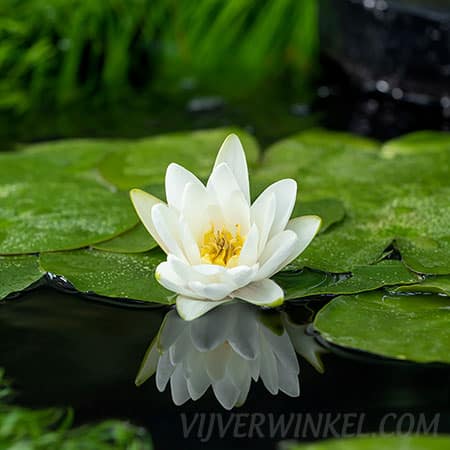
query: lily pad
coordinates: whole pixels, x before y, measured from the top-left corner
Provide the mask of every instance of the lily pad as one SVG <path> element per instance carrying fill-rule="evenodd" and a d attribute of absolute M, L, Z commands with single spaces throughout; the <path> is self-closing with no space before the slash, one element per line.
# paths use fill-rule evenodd
<path fill-rule="evenodd" d="M 175 162 L 194 172 L 200 178 L 208 177 L 220 146 L 228 134 L 235 133 L 239 135 L 245 148 L 249 166 L 255 165 L 259 157 L 259 149 L 256 140 L 248 134 L 234 128 L 218 129 L 176 133 L 157 136 L 135 141 L 132 147 L 117 151 L 109 154 L 100 165 L 100 171 L 103 177 L 111 183 L 124 190 L 163 182 L 167 166 L 171 163 Z"/>
<path fill-rule="evenodd" d="M 391 292 L 396 293 L 402 292 L 411 293 L 432 293 L 450 296 L 450 276 L 432 276 L 428 277 L 420 283 L 416 284 L 412 284 L 407 286 L 399 286 L 391 290 Z"/>
<path fill-rule="evenodd" d="M 429 237 L 411 237 L 407 239 L 397 238 L 394 243 L 395 247 L 399 250 L 406 265 L 416 272 L 427 274 L 450 274 L 450 236 L 444 236 L 437 239 Z"/>
<path fill-rule="evenodd" d="M 386 157 L 393 157 L 399 155 L 413 155 L 418 153 L 422 154 L 437 153 L 435 152 L 441 153 L 443 149 L 450 152 L 450 136 L 448 132 L 429 131 L 425 130 L 412 133 L 393 139 L 385 144 L 383 145 L 382 152 Z"/>
<path fill-rule="evenodd" d="M 345 215 L 345 209 L 343 203 L 336 199 L 319 199 L 321 200 L 309 201 L 298 201 L 296 205 L 292 216 L 295 217 L 305 215 L 317 215 L 322 218 L 322 222 L 320 232 L 323 232 L 329 228 L 333 224 L 341 222 Z"/>
<path fill-rule="evenodd" d="M 98 242 L 112 238 L 135 226 L 138 221 L 137 217 L 126 194 L 114 192 L 98 183 L 82 179 L 68 178 L 60 182 L 46 181 L 17 181 L 13 183 L 0 184 L 0 254 L 11 254 L 32 253 L 80 248 Z"/>
<path fill-rule="evenodd" d="M 345 135 L 320 131 L 308 131 L 279 142 L 267 150 L 263 164 L 256 177 L 258 185 L 286 176 L 297 179 L 300 187 L 300 200 L 305 201 L 317 200 L 321 198 L 337 198 L 343 202 L 345 210 L 345 218 L 318 236 L 294 264 L 297 268 L 307 267 L 328 272 L 351 272 L 355 266 L 372 264 L 377 261 L 394 241 L 409 267 L 420 272 L 441 274 L 450 273 L 450 252 L 447 247 L 450 240 L 448 225 L 450 221 L 450 148 L 446 142 L 450 139 L 449 134 L 443 134 L 434 140 L 441 145 L 434 144 L 432 155 L 426 148 L 426 139 L 411 152 L 387 150 L 389 143 L 382 148 L 374 142 L 356 139 Z M 423 248 L 418 252 L 411 248 L 417 241 L 425 238 L 435 241 L 440 250 Z"/>
<path fill-rule="evenodd" d="M 125 254 L 105 252 L 97 250 L 78 250 L 69 252 L 45 253 L 40 256 L 41 267 L 51 274 L 62 276 L 66 279 L 79 291 L 85 293 L 94 293 L 101 296 L 120 299 L 126 299 L 167 304 L 174 302 L 174 295 L 156 282 L 154 274 L 156 267 L 165 257 L 163 253 L 158 250 L 144 254 Z"/>
<path fill-rule="evenodd" d="M 450 436 L 443 435 L 441 436 L 422 436 L 416 435 L 412 436 L 408 435 L 385 435 L 381 436 L 361 436 L 353 438 L 341 439 L 336 439 L 304 444 L 291 443 L 280 446 L 284 450 L 378 450 L 382 449 L 391 450 L 441 450 L 446 448 L 450 448 Z"/>
<path fill-rule="evenodd" d="M 368 352 L 389 358 L 412 361 L 420 363 L 450 363 L 450 300 L 446 297 L 435 295 L 387 295 L 383 292 L 378 291 L 348 296 L 340 296 L 334 299 L 318 312 L 314 322 L 314 326 L 328 342 L 345 347 Z"/>
<path fill-rule="evenodd" d="M 16 152 L 0 154 L 0 183 L 12 182 L 28 180 L 54 180 L 61 179 L 69 175 L 87 173 L 96 167 L 108 152 L 125 148 L 131 141 L 84 139 L 75 139 L 41 143 L 30 145 Z"/>
<path fill-rule="evenodd" d="M 138 224 L 137 226 L 126 232 L 110 240 L 93 245 L 93 248 L 105 251 L 121 253 L 142 253 L 147 252 L 158 246 L 156 242 L 142 224 Z"/>
<path fill-rule="evenodd" d="M 398 285 L 412 283 L 416 283 L 421 280 L 421 277 L 407 269 L 400 261 L 392 260 L 384 260 L 375 265 L 363 266 L 358 266 L 353 269 L 353 273 L 347 275 L 319 272 L 306 269 L 301 272 L 284 272 L 280 273 L 274 278 L 285 291 L 286 299 L 293 299 L 316 295 L 331 294 L 335 295 L 346 294 L 351 294 L 374 290 L 384 286 Z"/>
<path fill-rule="evenodd" d="M 19 292 L 25 289 L 42 278 L 45 272 L 39 267 L 37 256 L 27 255 L 17 256 L 0 257 L 0 300 L 13 293 Z"/>

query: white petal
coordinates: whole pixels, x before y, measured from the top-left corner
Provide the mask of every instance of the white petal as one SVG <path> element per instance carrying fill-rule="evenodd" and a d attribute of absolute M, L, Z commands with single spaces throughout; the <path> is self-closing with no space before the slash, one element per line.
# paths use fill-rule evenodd
<path fill-rule="evenodd" d="M 281 305 L 284 300 L 284 294 L 282 289 L 273 280 L 267 279 L 254 282 L 234 292 L 232 297 L 238 298 L 253 304 L 260 306 L 276 307 Z"/>
<path fill-rule="evenodd" d="M 279 363 L 278 362 L 278 367 L 279 387 L 280 391 L 281 391 L 287 395 L 292 397 L 296 397 L 300 395 L 300 390 L 298 373 L 293 372 L 288 370 Z"/>
<path fill-rule="evenodd" d="M 248 231 L 250 223 L 250 209 L 230 169 L 225 163 L 220 163 L 213 171 L 208 181 L 207 186 L 211 204 L 209 208 L 209 214 L 212 221 L 217 227 L 224 226 L 233 230 L 236 224 L 241 225 L 242 232 L 246 234 Z M 214 210 L 214 204 L 216 204 L 216 208 Z"/>
<path fill-rule="evenodd" d="M 204 356 L 199 352 L 195 352 L 195 358 L 190 358 L 189 364 L 191 368 L 191 372 L 187 380 L 187 385 L 189 393 L 191 397 L 194 401 L 198 399 L 203 396 L 211 384 L 211 380 L 207 374 L 205 365 Z"/>
<path fill-rule="evenodd" d="M 229 410 L 235 406 L 240 396 L 240 389 L 235 386 L 232 382 L 228 376 L 217 382 L 213 384 L 213 389 L 216 397 L 221 405 L 227 410 Z"/>
<path fill-rule="evenodd" d="M 177 216 L 174 210 L 171 209 L 164 204 L 157 204 L 152 208 L 151 213 L 153 224 L 164 246 L 167 250 L 166 253 L 170 253 L 184 260 L 187 260 L 180 245 L 180 241 L 181 239 L 179 225 Z"/>
<path fill-rule="evenodd" d="M 181 213 L 181 218 L 190 228 L 193 236 L 196 242 L 199 243 L 203 235 L 211 226 L 211 220 L 209 216 L 209 197 L 206 188 L 202 185 L 192 183 L 188 183 L 183 193 Z"/>
<path fill-rule="evenodd" d="M 243 265 L 250 266 L 254 265 L 257 261 L 258 254 L 259 236 L 259 232 L 256 224 L 253 224 L 248 234 L 247 235 L 239 257 L 239 265 Z"/>
<path fill-rule="evenodd" d="M 286 330 L 284 330 L 282 335 L 277 335 L 267 328 L 263 326 L 262 331 L 267 341 L 270 345 L 275 354 L 276 357 L 285 368 L 290 371 L 299 374 L 299 366 L 297 357 L 292 343 Z"/>
<path fill-rule="evenodd" d="M 189 289 L 193 291 L 196 296 L 201 297 L 208 300 L 219 301 L 229 296 L 235 288 L 233 284 L 226 282 L 220 283 L 216 283 L 196 281 L 189 281 L 188 284 Z"/>
<path fill-rule="evenodd" d="M 260 258 L 260 268 L 255 278 L 255 281 L 270 277 L 279 271 L 286 263 L 285 261 L 291 256 L 298 241 L 296 233 L 290 230 L 286 230 L 279 233 L 269 241 Z"/>
<path fill-rule="evenodd" d="M 240 191 L 240 188 L 229 166 L 225 163 L 221 163 L 215 166 L 208 180 L 206 187 L 209 193 L 211 193 L 217 200 L 219 204 L 224 204 L 230 193 L 236 191 Z"/>
<path fill-rule="evenodd" d="M 257 209 L 263 207 L 258 203 L 261 202 L 264 204 L 269 201 L 266 197 L 273 195 L 275 196 L 276 209 L 273 222 L 269 236 L 269 239 L 284 230 L 292 213 L 296 201 L 297 183 L 291 179 L 283 179 L 271 185 L 263 191 L 251 207 Z"/>
<path fill-rule="evenodd" d="M 164 352 L 161 356 L 158 362 L 157 370 L 156 375 L 156 382 L 157 388 L 160 392 L 164 391 L 169 380 L 172 374 L 176 367 L 171 363 L 169 356 L 169 352 Z"/>
<path fill-rule="evenodd" d="M 178 315 L 175 310 L 170 310 L 166 315 L 160 329 L 161 330 L 158 336 L 158 340 L 157 344 L 159 351 L 167 351 L 176 341 L 183 332 L 186 326 L 186 322 L 181 319 Z"/>
<path fill-rule="evenodd" d="M 269 345 L 262 334 L 260 335 L 261 341 L 261 348 L 260 375 L 264 385 L 268 391 L 274 395 L 278 393 L 279 387 L 279 381 L 277 363 L 276 359 Z"/>
<path fill-rule="evenodd" d="M 178 294 L 190 297 L 197 298 L 202 298 L 196 296 L 193 291 L 188 288 L 187 283 L 187 279 L 180 277 L 179 273 L 175 271 L 171 262 L 170 257 L 173 255 L 169 255 L 168 261 L 160 263 L 157 267 L 155 273 L 155 277 L 158 282 L 164 287 L 169 290 Z"/>
<path fill-rule="evenodd" d="M 259 333 L 257 315 L 254 307 L 252 306 L 241 303 L 236 303 L 236 307 L 238 307 L 238 311 L 235 311 L 235 323 L 232 331 L 229 335 L 228 340 L 233 350 L 243 358 L 247 360 L 254 360 L 260 352 L 259 341 Z"/>
<path fill-rule="evenodd" d="M 249 180 L 247 163 L 245 153 L 239 138 L 234 134 L 230 134 L 223 143 L 220 149 L 215 162 L 215 167 L 222 163 L 226 163 L 231 170 L 248 204 L 250 203 Z"/>
<path fill-rule="evenodd" d="M 241 234 L 245 235 L 249 232 L 250 226 L 250 208 L 244 197 L 240 191 L 232 191 L 229 195 L 225 204 L 222 205 L 225 225 L 230 231 L 235 230 L 238 225 Z"/>
<path fill-rule="evenodd" d="M 183 369 L 181 365 L 178 365 L 170 379 L 170 383 L 172 396 L 172 399 L 175 405 L 179 406 L 183 404 L 190 399 L 190 395 L 187 386 L 187 380 L 185 379 Z"/>
<path fill-rule="evenodd" d="M 165 187 L 167 202 L 170 206 L 175 208 L 181 211 L 183 194 L 186 186 L 189 182 L 190 183 L 204 187 L 203 185 L 197 177 L 185 168 L 175 163 L 172 163 L 167 167 L 165 179 Z"/>
<path fill-rule="evenodd" d="M 206 358 L 206 366 L 207 372 L 212 381 L 218 381 L 224 378 L 227 365 L 230 358 L 232 354 L 232 351 L 230 347 L 226 345 L 222 345 L 212 351 L 205 354 Z"/>
<path fill-rule="evenodd" d="M 230 322 L 232 321 L 234 308 L 230 307 L 232 305 L 224 305 L 212 311 L 207 315 L 199 318 L 191 322 L 190 331 L 190 336 L 193 344 L 198 351 L 203 352 L 210 351 L 216 348 L 225 342 L 230 331 Z"/>
<path fill-rule="evenodd" d="M 259 231 L 259 236 L 258 255 L 261 254 L 267 242 L 274 221 L 276 209 L 276 203 L 275 194 L 273 192 L 259 197 L 251 207 L 251 222 L 256 225 Z"/>
<path fill-rule="evenodd" d="M 284 264 L 284 266 L 288 264 L 296 258 L 306 249 L 318 232 L 320 228 L 322 220 L 319 216 L 311 215 L 307 215 L 295 218 L 288 222 L 287 229 L 291 230 L 296 233 L 298 241 Z"/>
<path fill-rule="evenodd" d="M 236 289 L 240 288 L 250 283 L 259 269 L 259 264 L 255 264 L 249 268 L 249 266 L 241 265 L 227 270 L 224 276 L 228 277 L 233 284 L 234 284 Z"/>
<path fill-rule="evenodd" d="M 180 218 L 180 228 L 182 231 L 182 235 L 181 244 L 182 250 L 187 259 L 190 264 L 200 264 L 201 260 L 200 251 L 197 243 L 191 231 L 191 228 Z"/>
<path fill-rule="evenodd" d="M 152 217 L 151 213 L 153 206 L 164 203 L 161 200 L 139 189 L 132 189 L 130 192 L 130 197 L 137 214 L 141 221 L 144 225 L 147 230 L 152 236 L 161 248 L 168 254 L 168 250 L 164 243 L 161 239 L 154 226 Z"/>
<path fill-rule="evenodd" d="M 176 304 L 177 312 L 184 320 L 189 321 L 193 320 L 205 314 L 209 311 L 224 303 L 230 301 L 230 299 L 225 299 L 221 301 L 208 301 L 198 300 L 186 297 L 180 295 L 177 297 Z"/>
<path fill-rule="evenodd" d="M 157 367 L 160 356 L 156 343 L 156 337 L 147 350 L 145 354 L 137 375 L 135 380 L 135 384 L 139 387 L 143 383 L 156 372 Z"/>
<path fill-rule="evenodd" d="M 182 363 L 190 351 L 192 347 L 190 340 L 189 330 L 186 326 L 182 333 L 177 340 L 169 349 L 169 357 L 171 362 L 174 366 Z"/>

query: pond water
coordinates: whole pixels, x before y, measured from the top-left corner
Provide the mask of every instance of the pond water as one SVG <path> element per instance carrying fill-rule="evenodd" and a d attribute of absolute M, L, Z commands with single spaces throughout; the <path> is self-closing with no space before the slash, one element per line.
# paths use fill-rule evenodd
<path fill-rule="evenodd" d="M 173 405 L 168 388 L 162 393 L 156 389 L 154 376 L 138 388 L 134 384 L 144 353 L 157 334 L 168 308 L 125 308 L 90 300 L 43 286 L 3 305 L 0 311 L 0 334 L 2 365 L 8 368 L 8 375 L 14 379 L 17 392 L 16 402 L 35 407 L 71 405 L 75 408 L 77 421 L 82 422 L 114 417 L 128 419 L 149 429 L 157 449 L 182 448 L 197 448 L 201 440 L 212 448 L 271 448 L 282 438 L 314 438 L 313 430 L 306 428 L 296 432 L 292 425 L 283 436 L 280 431 L 269 437 L 269 414 L 277 420 L 284 415 L 287 421 L 291 414 L 316 417 L 322 414 L 331 414 L 338 430 L 345 414 L 359 414 L 362 430 L 366 432 L 378 431 L 380 420 L 386 413 L 424 415 L 430 420 L 440 412 L 439 432 L 450 432 L 449 388 L 450 374 L 448 367 L 426 366 L 395 362 L 329 347 L 327 351 L 319 347 L 313 337 L 304 334 L 308 327 L 299 327 L 295 338 L 303 341 L 304 355 L 315 355 L 323 361 L 324 373 L 319 373 L 303 356 L 299 356 L 300 398 L 291 398 L 284 394 L 272 396 L 260 382 L 252 384 L 246 404 L 229 412 L 222 408 L 210 391 L 195 403 L 190 401 L 180 407 Z M 209 415 L 218 413 L 223 421 L 236 420 L 236 414 L 263 414 L 267 421 L 264 439 L 233 439 L 230 430 L 222 440 L 216 427 L 209 436 L 209 431 L 195 426 L 186 439 L 182 421 L 194 421 L 198 412 Z M 313 299 L 306 304 L 290 304 L 285 311 L 292 322 L 303 325 L 308 323 L 323 300 Z M 394 420 L 386 425 L 386 431 L 398 431 Z M 323 437 L 334 437 L 330 428 Z"/>

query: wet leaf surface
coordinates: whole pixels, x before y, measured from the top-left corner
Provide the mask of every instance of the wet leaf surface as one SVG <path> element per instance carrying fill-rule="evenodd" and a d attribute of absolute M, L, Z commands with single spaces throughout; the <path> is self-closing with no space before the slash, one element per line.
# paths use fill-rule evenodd
<path fill-rule="evenodd" d="M 323 199 L 312 201 L 301 201 L 301 198 L 296 204 L 293 212 L 292 217 L 296 217 L 304 215 L 318 215 L 322 220 L 320 232 L 326 231 L 330 226 L 343 220 L 345 215 L 345 209 L 343 203 L 336 199 Z"/>
<path fill-rule="evenodd" d="M 132 146 L 109 154 L 100 165 L 100 171 L 103 177 L 111 183 L 124 190 L 163 182 L 167 167 L 170 163 L 175 162 L 192 171 L 200 178 L 208 177 L 218 151 L 224 139 L 233 132 L 239 135 L 245 148 L 248 162 L 251 167 L 257 162 L 259 153 L 258 145 L 255 139 L 243 131 L 233 128 L 224 128 L 191 132 L 183 132 L 157 136 L 134 141 Z"/>
<path fill-rule="evenodd" d="M 398 286 L 390 291 L 396 293 L 402 292 L 409 293 L 432 293 L 450 296 L 450 276 L 446 275 L 441 276 L 432 276 L 428 277 L 423 281 L 419 283 L 406 286 Z"/>
<path fill-rule="evenodd" d="M 121 253 L 143 253 L 153 249 L 158 245 L 142 224 L 138 224 L 137 226 L 126 232 L 110 240 L 93 245 L 94 248 L 105 251 Z"/>
<path fill-rule="evenodd" d="M 439 362 L 444 363 L 450 363 L 450 354 L 448 350 L 450 345 L 450 300 L 446 297 L 435 295 L 388 295 L 381 291 L 377 291 L 354 295 L 340 296 L 334 299 L 318 312 L 313 325 L 327 342 L 352 349 L 360 350 L 386 357 L 423 363 Z"/>
<path fill-rule="evenodd" d="M 350 272 L 356 266 L 370 264 L 378 260 L 384 251 L 394 240 L 409 267 L 418 272 L 444 274 L 450 272 L 449 230 L 450 210 L 450 135 L 443 133 L 429 133 L 423 139 L 403 137 L 402 150 L 398 150 L 398 142 L 393 147 L 389 142 L 381 148 L 375 143 L 341 133 L 311 130 L 279 142 L 268 149 L 263 166 L 256 177 L 258 182 L 288 176 L 298 180 L 300 188 L 300 199 L 305 201 L 323 198 L 337 198 L 343 202 L 346 214 L 345 219 L 320 235 L 296 262 L 298 268 L 308 267 L 328 272 Z M 432 246 L 417 246 L 426 239 L 438 244 Z M 427 139 L 433 140 L 431 151 L 427 145 Z M 403 150 L 412 144 L 415 148 L 410 151 Z"/>
<path fill-rule="evenodd" d="M 43 269 L 50 273 L 64 277 L 80 292 L 96 294 L 102 296 L 120 299 L 128 299 L 167 304 L 173 303 L 174 295 L 159 285 L 155 279 L 154 272 L 157 265 L 164 259 L 164 255 L 158 250 L 144 254 L 123 254 L 106 252 L 95 250 L 77 250 L 77 251 L 53 253 L 45 253 L 40 256 L 40 263 Z"/>
<path fill-rule="evenodd" d="M 3 299 L 12 293 L 20 292 L 39 280 L 41 279 L 45 272 L 39 266 L 37 257 L 32 255 L 22 255 L 20 256 L 16 256 L 0 257 L 0 300 Z"/>
<path fill-rule="evenodd" d="M 384 286 L 388 286 L 415 283 L 421 280 L 420 276 L 408 270 L 400 261 L 392 260 L 382 261 L 375 265 L 363 266 L 358 266 L 354 268 L 352 274 L 344 275 L 324 273 L 306 269 L 301 272 L 281 272 L 273 278 L 285 289 L 286 299 L 293 299 L 316 295 L 331 294 L 335 295 L 346 294 L 353 294 L 377 289 Z"/>
<path fill-rule="evenodd" d="M 126 194 L 114 192 L 98 183 L 82 179 L 69 178 L 64 181 L 19 181 L 9 184 L 0 184 L 0 254 L 15 254 L 74 249 L 112 238 L 135 226 L 139 221 Z"/>

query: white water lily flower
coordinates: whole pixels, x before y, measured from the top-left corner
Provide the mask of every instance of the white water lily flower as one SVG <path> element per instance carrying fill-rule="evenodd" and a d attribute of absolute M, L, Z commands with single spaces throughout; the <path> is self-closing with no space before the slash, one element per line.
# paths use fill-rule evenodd
<path fill-rule="evenodd" d="M 156 276 L 159 283 L 178 294 L 176 304 L 180 316 L 186 320 L 195 319 L 221 304 L 236 298 L 261 306 L 274 307 L 283 304 L 284 294 L 281 288 L 270 278 L 292 261 L 305 250 L 319 230 L 321 219 L 313 215 L 303 216 L 289 220 L 296 200 L 297 184 L 293 179 L 284 179 L 269 186 L 251 206 L 250 199 L 248 169 L 244 151 L 238 137 L 233 134 L 226 138 L 217 156 L 214 167 L 206 186 L 194 175 L 183 167 L 173 163 L 168 166 L 165 181 L 167 204 L 142 190 L 134 189 L 130 193 L 133 204 L 143 224 L 167 255 L 167 260 L 157 267 Z"/>
<path fill-rule="evenodd" d="M 252 380 L 261 379 L 268 391 L 274 395 L 280 391 L 293 397 L 299 396 L 299 367 L 295 351 L 289 335 L 286 331 L 276 332 L 261 321 L 261 310 L 253 306 L 240 302 L 235 302 L 218 308 L 207 315 L 192 321 L 182 320 L 174 309 L 167 314 L 159 332 L 147 351 L 135 381 L 139 386 L 156 372 L 156 384 L 159 391 L 164 391 L 169 381 L 173 402 L 178 406 L 190 399 L 196 400 L 203 396 L 210 386 L 218 400 L 224 408 L 229 409 L 244 403 L 248 395 Z"/>

